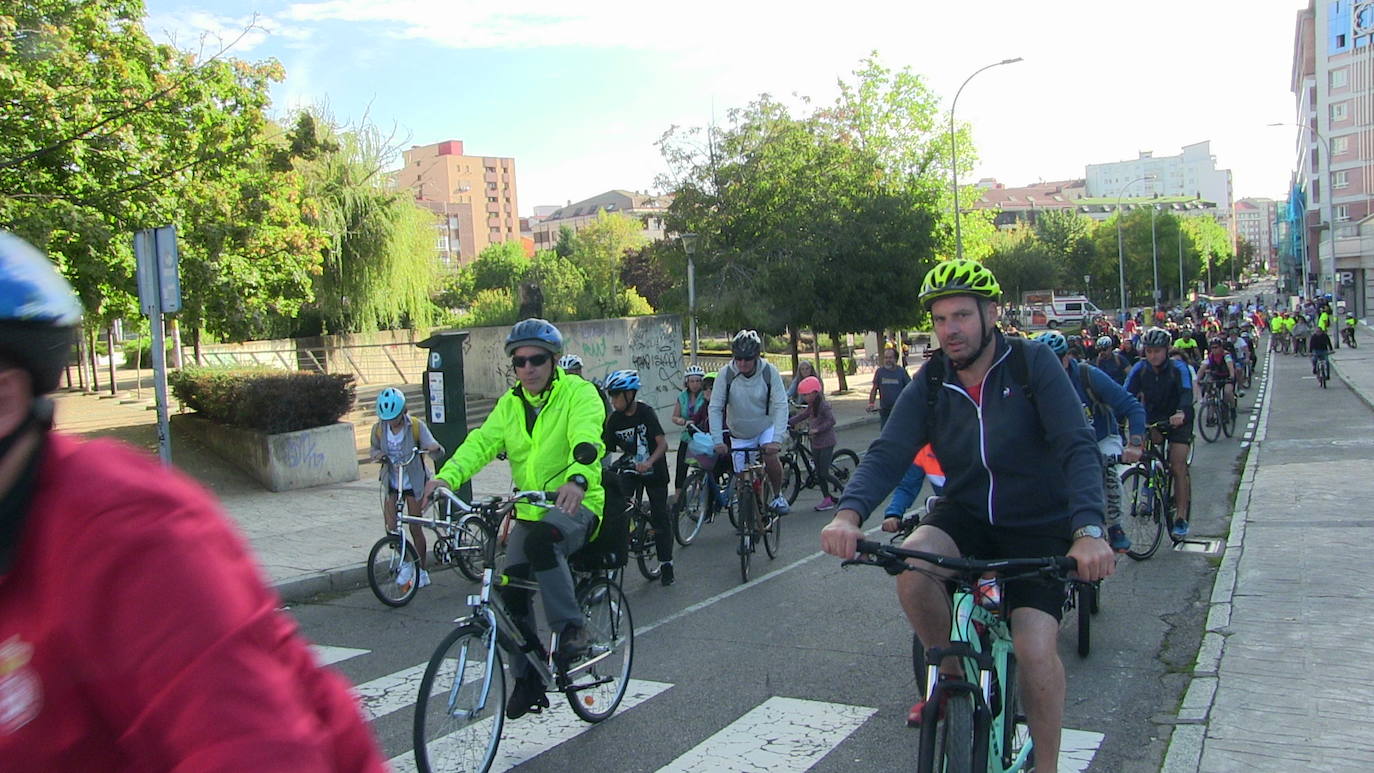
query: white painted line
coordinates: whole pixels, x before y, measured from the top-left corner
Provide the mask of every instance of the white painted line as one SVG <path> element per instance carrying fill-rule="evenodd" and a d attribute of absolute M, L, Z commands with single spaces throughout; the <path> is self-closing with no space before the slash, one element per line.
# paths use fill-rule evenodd
<path fill-rule="evenodd" d="M 594 727 L 576 716 L 560 694 L 549 694 L 551 707 L 538 714 L 529 714 L 517 720 L 509 720 L 505 724 L 499 748 L 490 771 L 506 771 L 529 760 Z M 631 679 L 616 714 L 621 714 L 650 699 L 671 687 L 668 683 Z M 411 771 L 416 769 L 413 750 L 388 760 L 388 764 L 392 771 Z M 443 741 L 438 744 L 438 753 L 442 754 Z"/>
<path fill-rule="evenodd" d="M 1064 728 L 1061 733 L 1061 746 L 1059 758 L 1059 770 L 1077 773 L 1087 770 L 1105 735 L 1099 733 Z"/>
<path fill-rule="evenodd" d="M 370 653 L 372 650 L 312 644 L 311 647 L 320 665 L 329 665 Z"/>
<path fill-rule="evenodd" d="M 872 708 L 773 696 L 658 771 L 662 773 L 800 773 L 812 767 L 877 711 Z"/>
<path fill-rule="evenodd" d="M 369 722 L 415 703 L 418 695 L 419 688 L 427 663 L 410 667 L 358 685 L 353 689 L 359 700 L 365 717 Z"/>

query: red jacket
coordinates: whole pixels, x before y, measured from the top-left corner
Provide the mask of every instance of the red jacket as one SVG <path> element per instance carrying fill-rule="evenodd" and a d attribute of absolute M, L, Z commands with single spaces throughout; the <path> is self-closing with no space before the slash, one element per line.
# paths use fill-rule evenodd
<path fill-rule="evenodd" d="M 52 432 L 38 469 L 34 493 L 9 571 L 0 576 L 0 769 L 7 771 L 291 771 L 383 771 L 377 746 L 341 676 L 318 667 L 293 621 L 282 612 L 239 536 L 202 488 L 120 444 L 104 441 L 83 443 Z"/>

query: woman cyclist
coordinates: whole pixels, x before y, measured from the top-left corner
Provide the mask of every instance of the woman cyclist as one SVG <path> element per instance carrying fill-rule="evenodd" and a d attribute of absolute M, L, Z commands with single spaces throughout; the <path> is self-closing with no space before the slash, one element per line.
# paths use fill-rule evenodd
<path fill-rule="evenodd" d="M 684 374 L 684 389 L 678 393 L 671 419 L 674 424 L 684 427 L 680 437 L 675 466 L 675 505 L 681 502 L 684 487 L 688 473 L 688 458 L 687 449 L 691 439 L 691 431 L 685 428 L 688 423 L 692 423 L 700 430 L 704 430 L 707 422 L 709 399 L 705 391 L 705 370 L 696 364 L 686 367 Z"/>

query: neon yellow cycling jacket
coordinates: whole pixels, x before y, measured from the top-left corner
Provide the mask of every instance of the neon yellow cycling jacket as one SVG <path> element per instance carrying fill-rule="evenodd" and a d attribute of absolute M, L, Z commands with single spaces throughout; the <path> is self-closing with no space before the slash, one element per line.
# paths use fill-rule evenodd
<path fill-rule="evenodd" d="M 519 383 L 501 396 L 487 419 L 469 435 L 436 476 L 455 488 L 468 480 L 505 450 L 515 486 L 522 490 L 556 489 L 577 473 L 587 479 L 587 490 L 583 502 L 600 520 L 605 500 L 599 460 L 585 466 L 573 461 L 572 448 L 585 441 L 596 446 L 598 460 L 605 453 L 601 438 L 606 410 L 594 385 L 582 379 L 568 376 L 557 368 L 546 399 L 536 416 Z M 530 521 L 542 520 L 546 509 L 532 505 L 517 505 L 517 518 Z"/>

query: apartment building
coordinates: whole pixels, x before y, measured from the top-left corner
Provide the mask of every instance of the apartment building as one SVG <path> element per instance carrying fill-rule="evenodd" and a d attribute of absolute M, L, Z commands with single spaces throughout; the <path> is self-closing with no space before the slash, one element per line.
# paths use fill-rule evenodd
<path fill-rule="evenodd" d="M 557 243 L 561 228 L 567 226 L 575 232 L 594 220 L 600 212 L 618 213 L 639 219 L 643 226 L 647 243 L 652 243 L 665 237 L 664 219 L 674 197 L 669 194 L 659 195 L 620 189 L 616 189 L 576 202 L 568 202 L 565 206 L 554 210 L 541 219 L 530 218 L 530 232 L 536 250 L 552 249 Z"/>
<path fill-rule="evenodd" d="M 1231 169 L 1217 169 L 1215 156 L 1211 153 L 1209 140 L 1184 146 L 1178 156 L 1156 156 L 1150 151 L 1141 151 L 1136 159 L 1086 165 L 1086 183 L 1087 197 L 1111 201 L 1123 193 L 1132 198 L 1182 197 L 1210 202 L 1217 207 L 1220 222 L 1234 235 L 1234 224 L 1231 215 L 1234 200 Z"/>
<path fill-rule="evenodd" d="M 520 239 L 515 162 L 511 157 L 465 156 L 463 141 L 450 140 L 403 150 L 403 166 L 393 174 L 397 189 L 411 191 L 416 203 L 438 215 L 436 249 L 444 265 L 455 267 L 471 262 L 487 245 Z"/>
<path fill-rule="evenodd" d="M 1272 198 L 1248 197 L 1237 200 L 1234 208 L 1237 236 L 1253 245 L 1256 250 L 1256 260 L 1261 262 L 1268 270 L 1276 271 L 1278 254 L 1277 223 L 1278 205 Z"/>

